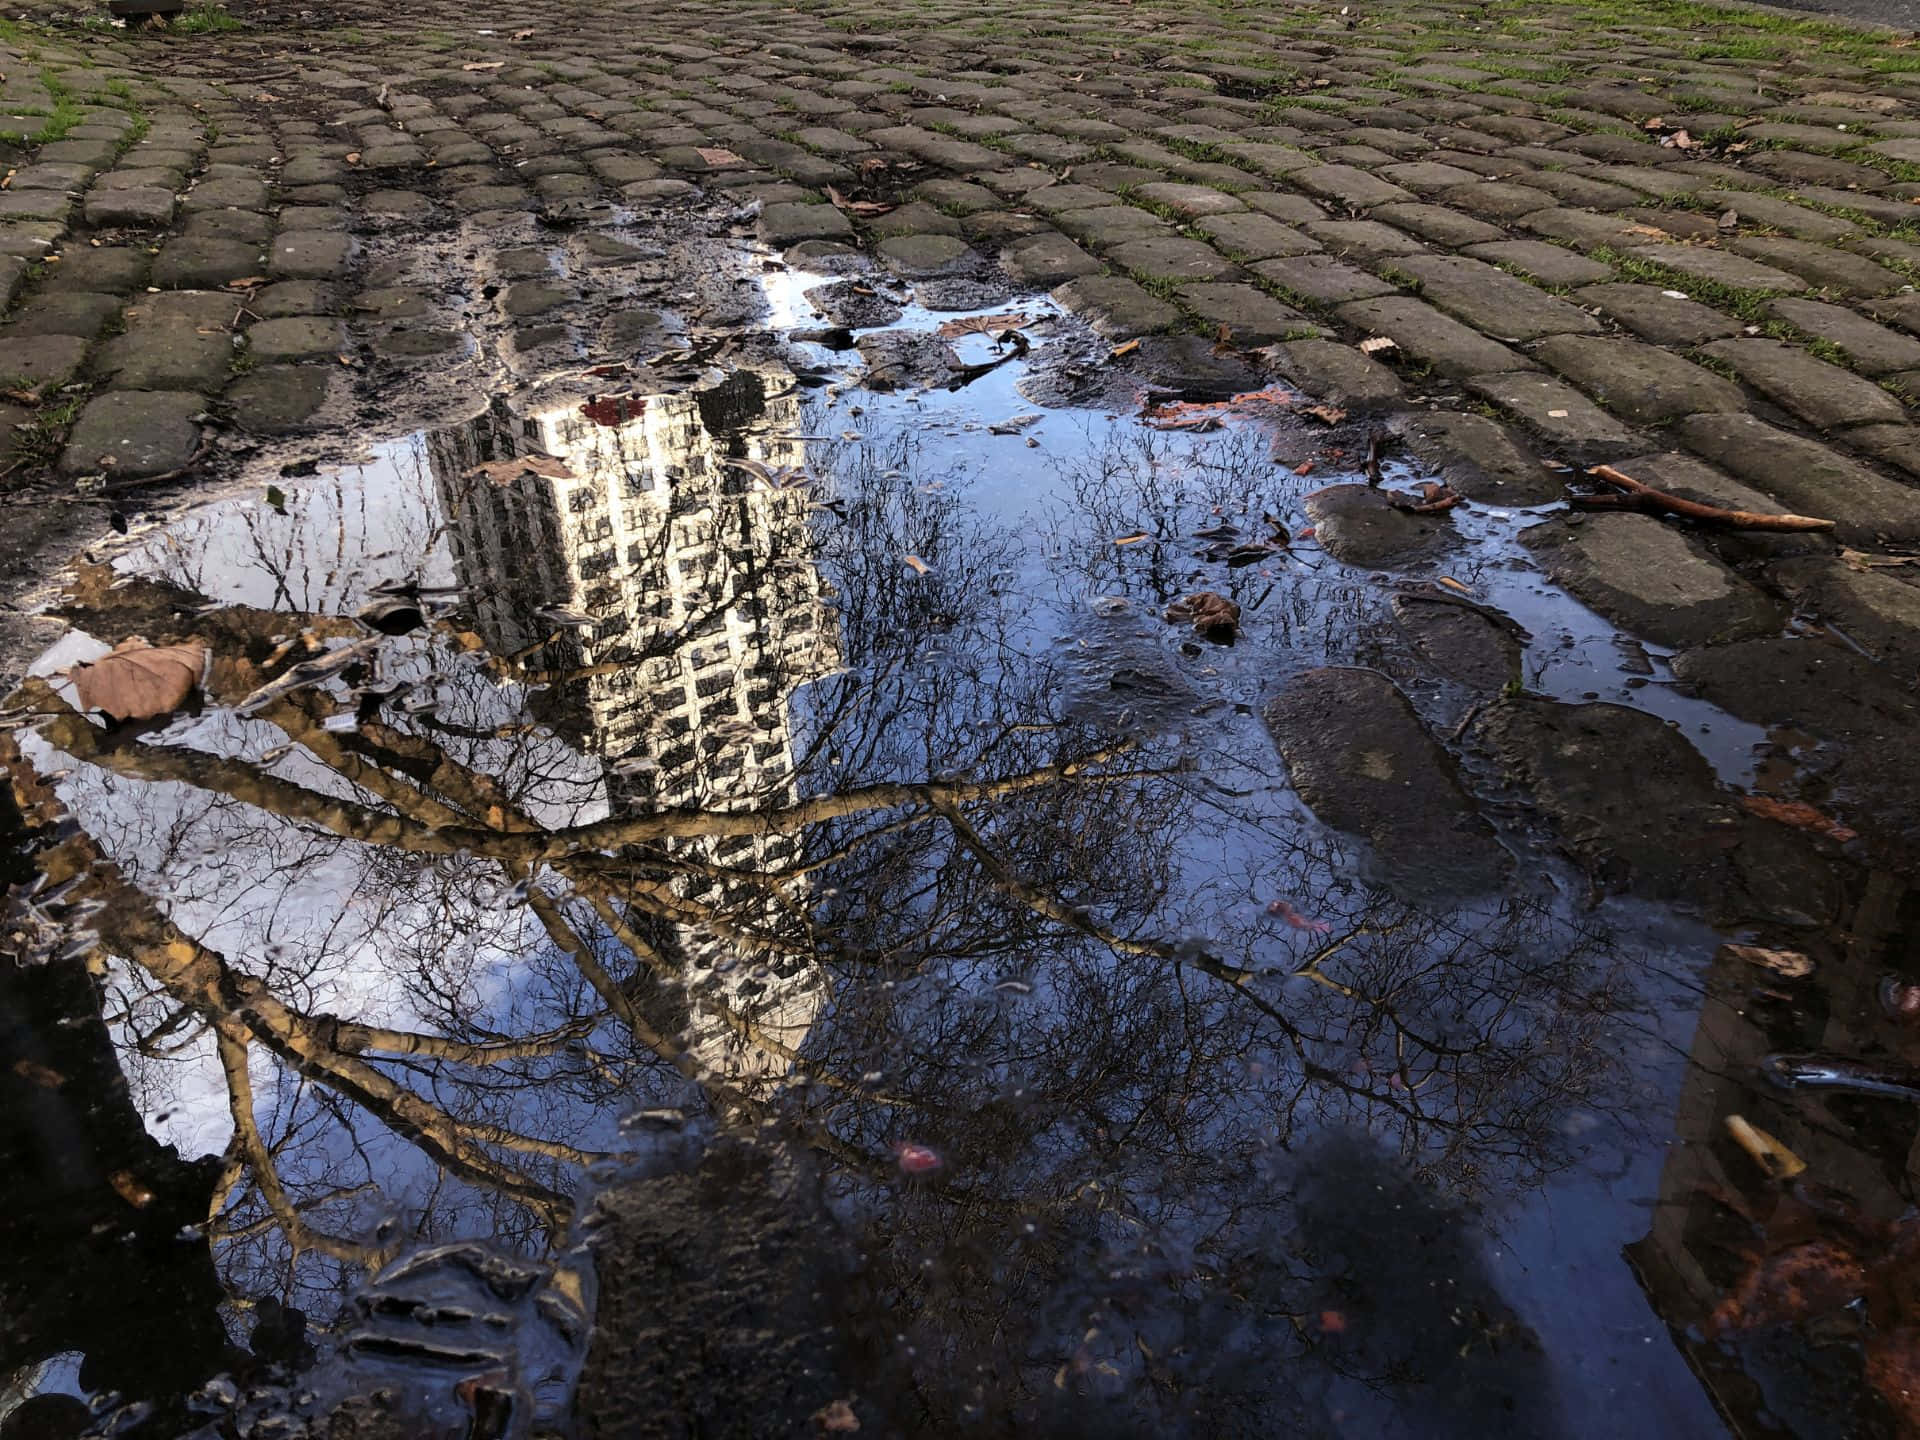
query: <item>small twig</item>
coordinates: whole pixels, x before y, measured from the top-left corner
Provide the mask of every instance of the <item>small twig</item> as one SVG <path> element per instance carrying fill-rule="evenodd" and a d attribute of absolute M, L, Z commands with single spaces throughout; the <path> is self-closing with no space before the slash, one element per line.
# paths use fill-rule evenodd
<path fill-rule="evenodd" d="M 1374 431 L 1368 435 L 1366 462 L 1366 472 L 1368 485 L 1377 487 L 1383 484 L 1383 475 L 1380 463 L 1380 455 L 1383 447 L 1384 437 L 1380 431 Z"/>

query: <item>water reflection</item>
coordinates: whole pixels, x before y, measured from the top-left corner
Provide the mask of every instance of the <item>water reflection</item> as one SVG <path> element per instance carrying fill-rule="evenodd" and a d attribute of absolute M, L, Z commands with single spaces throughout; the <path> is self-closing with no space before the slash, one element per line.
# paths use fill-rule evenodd
<path fill-rule="evenodd" d="M 40 680 L 24 696 L 47 717 L 11 759 L 49 931 L 98 939 L 8 980 L 40 995 L 33 1034 L 74 1022 L 57 1074 L 123 1067 L 129 1089 L 88 1115 L 81 1154 L 132 1154 L 139 1192 L 89 1175 L 58 1191 L 60 1207 L 162 1250 L 183 1338 L 177 1367 L 117 1365 L 85 1326 L 43 1325 L 4 1357 L 13 1370 L 83 1350 L 86 1388 L 153 1405 L 150 1433 L 247 1433 L 223 1390 L 182 1398 L 220 1373 L 302 1408 L 292 1376 L 331 1356 L 402 1374 L 417 1433 L 525 1434 L 561 1420 L 579 1367 L 604 1391 L 612 1358 L 586 1354 L 595 1280 L 576 1226 L 583 1186 L 655 1184 L 729 1137 L 779 1137 L 814 1177 L 808 1195 L 860 1258 L 832 1324 L 857 1358 L 867 1415 L 910 1433 L 1289 1433 L 1462 1434 L 1519 1414 L 1532 1435 L 1564 1424 L 1526 1321 L 1467 1236 L 1475 1202 L 1531 1196 L 1636 1124 L 1632 1066 L 1659 1038 L 1634 952 L 1598 916 L 1570 916 L 1547 889 L 1447 911 L 1357 884 L 1347 846 L 1301 813 L 1226 661 L 1180 671 L 1154 614 L 1181 576 L 1111 569 L 1110 535 L 1173 466 L 1240 501 L 1274 480 L 1236 438 L 1115 451 L 1051 491 L 1054 531 L 973 501 L 982 482 L 925 426 L 846 433 L 770 365 L 695 392 L 491 409 L 390 457 L 386 486 L 239 509 L 83 581 L 71 615 L 93 640 L 202 638 L 214 653 L 202 709 L 161 727 L 101 729 Z M 422 604 L 428 624 L 378 643 L 336 675 L 241 712 L 265 681 L 368 634 L 350 615 L 383 585 Z M 1341 628 L 1304 565 L 1237 575 L 1283 626 Z M 1115 689 L 1116 668 L 1175 675 L 1172 702 L 1146 704 Z M 15 1314 L 98 1284 L 32 1274 Z M 1421 1245 L 1421 1264 L 1386 1264 L 1378 1246 Z"/>

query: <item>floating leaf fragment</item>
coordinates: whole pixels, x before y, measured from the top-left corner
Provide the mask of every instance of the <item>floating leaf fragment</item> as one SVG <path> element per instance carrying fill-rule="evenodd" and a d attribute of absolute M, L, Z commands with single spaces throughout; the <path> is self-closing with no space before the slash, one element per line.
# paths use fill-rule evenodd
<path fill-rule="evenodd" d="M 1760 966 L 1788 979 L 1800 979 L 1812 974 L 1814 967 L 1812 960 L 1801 952 L 1745 945 L 1725 944 L 1720 947 L 1719 953 L 1721 957 Z"/>
<path fill-rule="evenodd" d="M 912 1142 L 901 1141 L 894 1144 L 893 1150 L 900 1169 L 908 1175 L 923 1175 L 940 1169 L 943 1163 L 941 1157 L 932 1148 Z"/>
<path fill-rule="evenodd" d="M 964 316 L 942 322 L 938 332 L 942 338 L 953 339 L 975 334 L 997 336 L 1011 330 L 1022 330 L 1034 322 L 1025 313 L 1009 312 L 1005 314 Z"/>
<path fill-rule="evenodd" d="M 1472 594 L 1472 588 L 1452 577 L 1441 576 L 1438 583 L 1463 594 Z"/>
<path fill-rule="evenodd" d="M 1329 934 L 1333 928 L 1331 922 L 1306 916 L 1300 912 L 1284 899 L 1275 899 L 1266 906 L 1267 913 L 1280 919 L 1293 928 L 1315 934 Z"/>
<path fill-rule="evenodd" d="M 923 575 L 929 573 L 933 567 L 918 556 L 910 553 L 904 557 L 904 563 L 917 574 Z"/>
<path fill-rule="evenodd" d="M 491 62 L 467 62 L 462 65 L 462 70 L 466 72 L 483 72 L 497 70 L 503 68 L 505 61 L 493 61 Z"/>
<path fill-rule="evenodd" d="M 1189 623 L 1195 632 L 1216 644 L 1231 644 L 1238 634 L 1241 609 L 1237 603 L 1214 592 L 1195 592 L 1168 606 L 1163 617 L 1170 623 Z"/>
<path fill-rule="evenodd" d="M 695 152 L 706 165 L 715 168 L 743 166 L 748 163 L 743 157 L 729 149 L 717 147 L 695 147 Z"/>
<path fill-rule="evenodd" d="M 1347 419 L 1347 410 L 1329 405 L 1317 405 L 1303 408 L 1301 413 L 1318 420 L 1329 426 L 1337 425 Z"/>
<path fill-rule="evenodd" d="M 538 454 L 531 454 L 526 456 L 485 462 L 466 472 L 467 478 L 485 478 L 497 485 L 504 486 L 512 484 L 526 474 L 557 479 L 575 478 L 572 471 L 559 458 Z"/>
<path fill-rule="evenodd" d="M 1139 350 L 1141 343 L 1139 339 L 1135 338 L 1113 348 L 1110 352 L 1108 357 L 1110 361 L 1121 359 Z"/>
<path fill-rule="evenodd" d="M 72 666 L 64 675 L 72 682 L 83 709 L 99 711 L 119 720 L 146 719 L 170 714 L 183 705 L 199 683 L 206 666 L 208 651 L 196 641 L 155 648 L 137 637 L 127 641 L 96 662 Z"/>
<path fill-rule="evenodd" d="M 1808 804 L 1760 795 L 1742 795 L 1739 800 L 1744 809 L 1760 817 L 1809 831 L 1842 844 L 1857 837 L 1857 832 Z"/>
<path fill-rule="evenodd" d="M 1115 537 L 1113 543 L 1117 546 L 1126 546 L 1142 542 L 1150 538 L 1149 532 L 1143 531 L 1137 531 L 1124 535 Z"/>

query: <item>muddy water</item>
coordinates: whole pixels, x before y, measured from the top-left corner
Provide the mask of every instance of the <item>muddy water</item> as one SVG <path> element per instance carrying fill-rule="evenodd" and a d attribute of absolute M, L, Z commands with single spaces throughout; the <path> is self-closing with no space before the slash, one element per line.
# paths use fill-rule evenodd
<path fill-rule="evenodd" d="M 1537 1436 L 1893 1433 L 1869 1373 L 1876 1313 L 1807 1318 L 1754 1282 L 1777 1193 L 1726 1148 L 1724 1116 L 1800 1114 L 1855 1249 L 1881 1245 L 1905 1206 L 1913 1108 L 1897 1099 L 1783 1095 L 1758 1065 L 1770 1050 L 1898 1050 L 1874 987 L 1893 959 L 1905 891 L 1879 872 L 1848 873 L 1846 928 L 1809 932 L 1821 968 L 1799 983 L 1728 957 L 1696 908 L 1604 896 L 1486 755 L 1461 738 L 1492 694 L 1433 664 L 1395 617 L 1394 586 L 1440 579 L 1526 628 L 1518 689 L 1564 701 L 1612 700 L 1670 719 L 1731 785 L 1751 781 L 1764 734 L 1677 690 L 1664 661 L 1543 580 L 1514 541 L 1543 511 L 1463 509 L 1457 551 L 1404 574 L 1343 566 L 1305 537 L 1304 495 L 1356 472 L 1361 446 L 1278 411 L 1200 431 L 1154 430 L 1069 321 L 1038 317 L 1031 351 L 960 388 L 859 385 L 857 353 L 760 341 L 683 384 L 654 390 L 618 375 L 485 397 L 474 419 L 385 441 L 311 480 L 263 483 L 149 527 L 75 581 L 71 626 L 16 701 L 17 882 L 4 1010 L 10 1105 L 0 1434 L 475 1435 L 878 1434 Z M 1323 826 L 1295 793 L 1260 712 L 1289 675 L 1325 663 L 1384 669 L 1445 740 L 1518 865 L 1492 893 L 1415 899 L 1384 884 L 1367 840 Z M 171 717 L 107 729 L 76 716 L 64 672 L 134 635 L 211 651 L 198 698 Z M 1203 589 L 1241 606 L 1237 642 L 1217 645 L 1162 612 Z M 1230 566 L 1205 534 L 1294 538 Z M 772 288 L 772 327 L 803 323 L 800 276 Z M 1053 405 L 1063 356 L 1102 404 Z M 1735 1292 L 1762 1322 L 1730 1332 L 1710 1317 Z M 977 335 L 957 343 L 968 364 L 1005 354 Z"/>

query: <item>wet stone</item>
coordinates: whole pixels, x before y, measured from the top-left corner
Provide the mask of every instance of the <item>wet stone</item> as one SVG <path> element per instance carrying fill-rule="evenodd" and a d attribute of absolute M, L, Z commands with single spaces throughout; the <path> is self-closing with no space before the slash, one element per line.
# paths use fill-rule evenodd
<path fill-rule="evenodd" d="M 1634 433 L 1600 409 L 1579 392 L 1561 382 L 1528 372 L 1475 376 L 1466 381 L 1468 388 L 1513 414 L 1530 429 L 1561 446 L 1570 447 L 1587 458 L 1608 457 L 1637 442 Z"/>
<path fill-rule="evenodd" d="M 1902 569 L 1878 569 L 1827 555 L 1785 559 L 1768 568 L 1768 578 L 1795 603 L 1796 609 L 1838 629 L 1853 642 L 1908 676 L 1920 669 L 1920 587 L 1901 580 Z"/>
<path fill-rule="evenodd" d="M 323 365 L 265 365 L 235 380 L 224 396 L 238 426 L 254 433 L 273 434 L 300 428 L 321 408 L 327 397 L 332 370 Z"/>
<path fill-rule="evenodd" d="M 853 225 L 838 209 L 830 205 L 774 204 L 763 208 L 757 224 L 757 234 L 763 242 L 776 247 L 784 247 L 808 240 L 852 237 Z"/>
<path fill-rule="evenodd" d="M 1180 303 L 1202 321 L 1213 327 L 1224 327 L 1232 343 L 1263 346 L 1286 338 L 1320 333 L 1308 316 L 1276 301 L 1250 285 L 1234 283 L 1193 283 L 1178 287 Z"/>
<path fill-rule="evenodd" d="M 1450 377 L 1459 378 L 1526 369 L 1532 364 L 1520 354 L 1416 299 L 1398 296 L 1358 301 L 1341 306 L 1337 313 L 1345 323 L 1368 333 L 1391 338 L 1406 355 Z"/>
<path fill-rule="evenodd" d="M 290 231 L 277 236 L 272 243 L 269 273 L 285 278 L 330 279 L 344 275 L 348 268 L 353 244 L 347 235 L 323 231 Z"/>
<path fill-rule="evenodd" d="M 1397 287 L 1364 269 L 1329 255 L 1310 254 L 1258 262 L 1250 268 L 1261 278 L 1309 303 L 1327 305 L 1391 295 Z"/>
<path fill-rule="evenodd" d="M 856 281 L 840 281 L 808 289 L 804 296 L 808 304 L 823 318 L 832 324 L 858 329 L 892 325 L 900 320 L 902 312 L 897 305 L 868 286 Z"/>
<path fill-rule="evenodd" d="M 261 180 L 232 178 L 201 181 L 180 199 L 181 210 L 189 212 L 201 210 L 229 208 L 258 211 L 266 210 L 271 202 L 269 187 Z"/>
<path fill-rule="evenodd" d="M 521 282 L 510 287 L 501 298 L 501 307 L 508 316 L 517 319 L 538 315 L 567 304 L 578 298 L 573 290 L 563 286 L 534 282 Z"/>
<path fill-rule="evenodd" d="M 985 277 L 960 275 L 918 279 L 912 286 L 913 300 L 925 309 L 946 312 L 978 309 L 1005 303 L 1014 297 L 1013 287 L 1004 280 L 994 276 Z"/>
<path fill-rule="evenodd" d="M 1636 424 L 1660 424 L 1696 413 L 1745 411 L 1745 397 L 1737 385 L 1668 351 L 1634 341 L 1557 335 L 1541 343 L 1533 353 L 1552 369 L 1579 385 L 1609 410 Z"/>
<path fill-rule="evenodd" d="M 1808 283 L 1796 275 L 1729 252 L 1691 246 L 1632 246 L 1628 252 L 1633 258 L 1664 266 L 1690 276 L 1739 289 L 1770 291 L 1793 294 L 1809 289 Z"/>
<path fill-rule="evenodd" d="M 235 240 L 180 237 L 166 242 L 153 262 L 151 284 L 163 288 L 196 289 L 221 286 L 231 281 L 262 274 L 265 258 L 257 245 Z"/>
<path fill-rule="evenodd" d="M 39 294 L 20 307 L 7 327 L 9 335 L 68 335 L 91 339 L 117 314 L 122 304 L 121 298 L 114 295 L 78 291 Z M 4 370 L 4 361 L 0 361 L 0 370 Z"/>
<path fill-rule="evenodd" d="M 1286 763 L 1294 790 L 1325 825 L 1362 838 L 1369 846 L 1372 875 L 1400 894 L 1415 899 L 1476 893 L 1498 885 L 1511 868 L 1511 861 L 1460 785 L 1451 759 L 1426 730 L 1406 699 L 1384 675 L 1372 670 L 1328 667 L 1295 674 L 1263 713 Z"/>
<path fill-rule="evenodd" d="M 1445 411 L 1410 412 L 1396 418 L 1392 427 L 1411 451 L 1451 488 L 1471 500 L 1492 504 L 1524 507 L 1550 503 L 1563 498 L 1565 486 L 1560 474 L 1544 465 L 1508 427 L 1482 415 Z"/>
<path fill-rule="evenodd" d="M 136 322 L 127 333 L 105 342 L 96 356 L 92 367 L 119 388 L 158 391 L 189 389 L 205 391 L 219 388 L 226 381 L 236 353 L 230 336 L 223 330 L 211 330 L 190 320 L 151 318 Z"/>
<path fill-rule="evenodd" d="M 1193 281 L 1225 281 L 1240 277 L 1244 273 L 1207 244 L 1179 237 L 1153 237 L 1116 246 L 1107 255 L 1110 263 L 1131 273 L 1161 279 Z"/>
<path fill-rule="evenodd" d="M 1524 341 L 1557 334 L 1598 332 L 1600 325 L 1590 314 L 1484 262 L 1451 256 L 1415 256 L 1396 261 L 1396 268 L 1418 279 L 1423 297 L 1484 332 L 1505 340 Z"/>
<path fill-rule="evenodd" d="M 1390 369 L 1350 346 L 1324 340 L 1297 340 L 1274 348 L 1274 366 L 1284 378 L 1317 398 L 1346 409 L 1377 407 L 1396 404 L 1404 395 L 1404 386 Z"/>
<path fill-rule="evenodd" d="M 1906 417 L 1900 402 L 1872 382 L 1820 360 L 1800 348 L 1778 341 L 1759 338 L 1737 338 L 1717 342 L 1705 348 L 1705 353 L 1732 367 L 1744 379 L 1791 413 L 1822 429 L 1874 423 L 1901 423 Z"/>
<path fill-rule="evenodd" d="M 1158 299 L 1133 281 L 1117 276 L 1088 275 L 1068 281 L 1051 292 L 1056 301 L 1080 317 L 1102 335 L 1111 339 L 1121 339 L 1175 328 L 1180 322 L 1180 312 L 1168 302 Z"/>
<path fill-rule="evenodd" d="M 1638 636 L 1661 645 L 1685 648 L 1776 632 L 1785 618 L 1771 601 L 1674 526 L 1644 514 L 1602 512 L 1597 514 L 1557 516 L 1522 533 L 1521 542 L 1560 585 L 1597 611 Z"/>
<path fill-rule="evenodd" d="M 1545 241 L 1504 240 L 1499 242 L 1474 245 L 1464 252 L 1476 260 L 1518 270 L 1543 285 L 1556 287 L 1586 285 L 1607 279 L 1612 273 L 1609 266 Z"/>
<path fill-rule="evenodd" d="M 1843 350 L 1854 368 L 1865 375 L 1882 376 L 1905 370 L 1920 370 L 1920 340 L 1899 334 L 1844 306 L 1797 298 L 1781 298 L 1770 303 L 1768 314 Z"/>
<path fill-rule="evenodd" d="M 1677 433 L 1687 448 L 1780 501 L 1789 512 L 1836 520 L 1835 537 L 1850 545 L 1871 545 L 1882 539 L 1910 543 L 1920 539 L 1920 491 L 1885 478 L 1818 442 L 1773 427 L 1750 415 L 1701 415 L 1680 422 Z"/>
<path fill-rule="evenodd" d="M 1400 569 L 1432 560 L 1457 544 L 1459 536 L 1448 512 L 1420 515 L 1397 507 L 1388 491 L 1363 484 L 1344 484 L 1324 488 L 1305 497 L 1304 506 L 1319 545 L 1340 562 L 1368 569 Z"/>
<path fill-rule="evenodd" d="M 1740 334 L 1741 325 L 1724 315 L 1679 293 L 1668 293 L 1659 287 L 1629 284 L 1606 284 L 1586 287 L 1575 292 L 1572 298 L 1579 303 L 1595 308 L 1655 345 L 1692 346 Z"/>
<path fill-rule="evenodd" d="M 886 391 L 923 387 L 944 382 L 960 364 L 951 347 L 939 335 L 929 332 L 887 330 L 859 337 L 856 344 L 865 366 L 861 381 L 873 390 Z"/>
<path fill-rule="evenodd" d="M 258 213 L 234 210 L 212 210 L 199 212 L 188 217 L 181 232 L 184 237 L 195 240 L 236 241 L 257 247 L 264 251 L 273 232 L 271 218 Z"/>
<path fill-rule="evenodd" d="M 315 316 L 290 316 L 285 318 L 269 319 L 253 325 L 246 332 L 248 352 L 254 359 L 263 363 L 334 357 L 345 348 L 345 332 L 339 321 Z"/>
<path fill-rule="evenodd" d="M 267 286 L 254 294 L 247 306 L 254 316 L 266 320 L 308 315 L 323 315 L 335 313 L 340 309 L 340 298 L 334 287 L 324 282 L 310 281 L 282 281 Z"/>
<path fill-rule="evenodd" d="M 462 337 L 454 332 L 429 329 L 399 329 L 377 337 L 372 342 L 373 350 L 383 358 L 400 361 L 418 360 L 445 356 L 462 348 Z"/>
<path fill-rule="evenodd" d="M 1297 230 L 1265 215 L 1244 213 L 1210 215 L 1196 221 L 1197 227 L 1211 237 L 1222 253 L 1236 259 L 1249 261 L 1312 253 L 1321 249 L 1320 243 Z"/>
<path fill-rule="evenodd" d="M 94 191 L 87 196 L 83 212 L 87 225 L 97 228 L 125 228 L 156 229 L 171 224 L 176 208 L 176 198 L 173 189 L 158 186 Z"/>
<path fill-rule="evenodd" d="M 64 474 L 108 473 L 115 478 L 141 478 L 172 472 L 187 464 L 199 449 L 202 432 L 195 418 L 205 409 L 205 400 L 195 393 L 122 391 L 100 395 L 89 401 L 73 427 L 59 465 Z"/>
<path fill-rule="evenodd" d="M 5 357 L 0 362 L 7 376 L 29 387 L 65 383 L 78 369 L 88 349 L 88 340 L 80 337 L 63 335 L 18 336 L 9 329 L 0 330 L 0 353 Z"/>
<path fill-rule="evenodd" d="M 1013 243 L 1001 251 L 1001 265 L 1017 283 L 1039 287 L 1051 287 L 1071 279 L 1096 273 L 1101 269 L 1100 263 L 1065 235 L 1049 231 Z"/>
<path fill-rule="evenodd" d="M 44 285 L 49 290 L 77 290 L 124 295 L 144 285 L 152 258 L 145 249 L 128 246 L 70 247 L 62 252 L 58 264 L 49 266 Z"/>
<path fill-rule="evenodd" d="M 1920 699 L 1879 663 L 1849 649 L 1813 638 L 1781 637 L 1685 652 L 1672 658 L 1673 672 L 1685 687 L 1749 723 L 1813 736 L 1823 747 L 1809 758 L 1835 794 L 1820 806 L 1874 840 L 1898 848 L 1910 862 L 1920 851 L 1920 767 L 1912 763 L 1920 741 Z"/>
<path fill-rule="evenodd" d="M 1449 679 L 1481 695 L 1496 694 L 1519 677 L 1522 649 L 1514 637 L 1487 617 L 1465 607 L 1399 595 L 1391 602 L 1396 621 L 1425 661 Z"/>
<path fill-rule="evenodd" d="M 896 235 L 882 240 L 875 248 L 877 257 L 894 273 L 910 277 L 940 274 L 957 269 L 978 258 L 963 240 L 953 236 L 940 234 Z"/>
<path fill-rule="evenodd" d="M 369 192 L 361 202 L 365 213 L 377 217 L 407 220 L 423 219 L 432 214 L 433 203 L 424 195 L 411 191 L 385 189 Z"/>
<path fill-rule="evenodd" d="M 1551 821 L 1563 846 L 1603 891 L 1696 904 L 1722 922 L 1763 919 L 1798 925 L 1825 908 L 1821 868 L 1811 842 L 1800 832 L 1750 816 L 1716 781 L 1711 766 L 1677 730 L 1655 715 L 1613 704 L 1563 704 L 1535 698 L 1504 699 L 1484 710 L 1472 733 Z M 1631 768 L 1633 784 L 1621 784 L 1622 769 Z"/>

